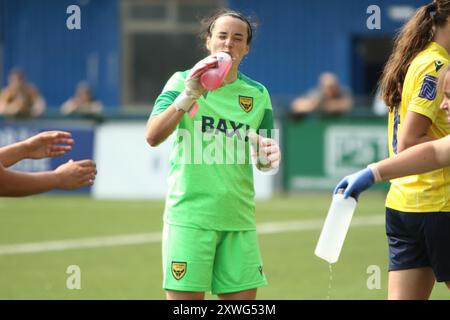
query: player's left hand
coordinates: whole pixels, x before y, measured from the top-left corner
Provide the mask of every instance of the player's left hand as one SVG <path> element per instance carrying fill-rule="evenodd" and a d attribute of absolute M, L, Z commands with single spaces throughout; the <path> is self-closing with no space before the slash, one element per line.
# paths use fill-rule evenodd
<path fill-rule="evenodd" d="M 72 150 L 72 146 L 74 143 L 71 133 L 63 131 L 46 131 L 38 134 L 34 136 L 29 138 L 23 142 L 26 158 L 35 159 L 39 159 L 47 157 L 58 157 L 63 155 Z"/>
<path fill-rule="evenodd" d="M 262 171 L 270 171 L 278 168 L 281 160 L 281 154 L 280 149 L 278 144 L 275 140 L 270 138 L 266 138 L 255 133 L 249 133 L 248 136 L 250 140 L 251 144 L 251 156 L 258 169 Z"/>
<path fill-rule="evenodd" d="M 58 178 L 57 187 L 64 190 L 70 190 L 79 188 L 89 186 L 93 184 L 97 173 L 96 164 L 91 160 L 87 159 L 85 160 L 75 161 L 71 160 L 61 165 L 53 171 Z"/>

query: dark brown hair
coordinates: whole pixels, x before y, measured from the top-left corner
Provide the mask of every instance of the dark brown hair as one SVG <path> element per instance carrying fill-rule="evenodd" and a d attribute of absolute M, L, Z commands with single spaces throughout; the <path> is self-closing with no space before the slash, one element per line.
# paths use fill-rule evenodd
<path fill-rule="evenodd" d="M 391 109 L 400 106 L 403 83 L 408 69 L 413 60 L 433 39 L 435 27 L 443 27 L 447 22 L 447 18 L 450 17 L 450 0 L 435 0 L 434 2 L 419 8 L 414 15 L 399 32 L 395 39 L 393 51 L 384 69 L 380 82 L 381 94 L 386 105 Z"/>
<path fill-rule="evenodd" d="M 233 10 L 227 9 L 221 9 L 210 17 L 206 18 L 202 20 L 202 30 L 200 34 L 201 39 L 205 41 L 207 38 L 212 36 L 212 31 L 214 28 L 215 22 L 221 17 L 225 16 L 229 16 L 240 20 L 246 23 L 247 27 L 247 44 L 250 45 L 253 38 L 254 31 L 257 27 L 257 23 L 250 18 L 245 16 L 239 12 Z"/>

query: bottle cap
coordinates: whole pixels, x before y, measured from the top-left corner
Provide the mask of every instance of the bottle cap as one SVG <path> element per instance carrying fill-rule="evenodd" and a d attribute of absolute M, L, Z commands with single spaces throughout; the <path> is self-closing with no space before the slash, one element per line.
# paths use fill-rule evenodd
<path fill-rule="evenodd" d="M 343 195 L 345 191 L 345 189 L 344 188 L 341 188 L 337 189 L 337 190 L 335 194 L 339 194 Z M 358 201 L 358 197 L 356 193 L 354 192 L 352 193 L 351 193 L 349 197 L 353 198 L 356 201 Z"/>

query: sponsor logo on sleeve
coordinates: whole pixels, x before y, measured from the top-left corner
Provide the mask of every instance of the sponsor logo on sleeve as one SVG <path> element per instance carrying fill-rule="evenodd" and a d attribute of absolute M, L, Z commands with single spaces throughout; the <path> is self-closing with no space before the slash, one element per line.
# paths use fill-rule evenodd
<path fill-rule="evenodd" d="M 432 101 L 436 98 L 437 90 L 437 78 L 433 76 L 429 75 L 427 75 L 424 80 L 418 97 L 423 98 Z"/>

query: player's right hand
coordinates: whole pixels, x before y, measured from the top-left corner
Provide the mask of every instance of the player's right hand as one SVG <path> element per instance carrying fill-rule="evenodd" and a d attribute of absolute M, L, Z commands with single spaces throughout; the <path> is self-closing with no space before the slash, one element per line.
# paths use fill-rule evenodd
<path fill-rule="evenodd" d="M 200 80 L 200 76 L 207 70 L 212 68 L 217 67 L 218 61 L 216 55 L 210 55 L 197 63 L 191 70 L 185 82 L 185 88 L 175 100 L 173 103 L 174 107 L 178 110 L 183 110 L 188 113 L 189 111 L 195 103 L 195 101 L 201 97 L 207 90 L 201 85 Z"/>
<path fill-rule="evenodd" d="M 199 99 L 207 90 L 201 85 L 200 80 L 201 75 L 209 69 L 217 67 L 218 63 L 218 59 L 217 59 L 216 55 L 211 55 L 199 61 L 191 70 L 185 82 L 185 89 L 186 95 L 190 97 L 195 100 Z"/>
<path fill-rule="evenodd" d="M 25 140 L 23 143 L 24 149 L 25 147 L 26 158 L 35 159 L 39 159 L 47 157 L 56 157 L 61 156 L 70 151 L 71 151 L 74 141 L 70 132 L 60 131 L 46 131 L 40 133 Z"/>
<path fill-rule="evenodd" d="M 56 173 L 59 179 L 58 188 L 66 190 L 70 190 L 92 185 L 95 179 L 97 172 L 95 163 L 91 160 L 83 160 L 77 161 L 69 160 L 69 161 L 55 169 L 55 173 Z"/>
<path fill-rule="evenodd" d="M 359 197 L 360 193 L 371 187 L 375 181 L 373 173 L 370 168 L 366 168 L 348 176 L 344 177 L 337 185 L 334 191 L 335 195 L 339 189 L 344 189 L 344 198 L 349 198 L 347 197 L 352 196 L 357 199 Z"/>

